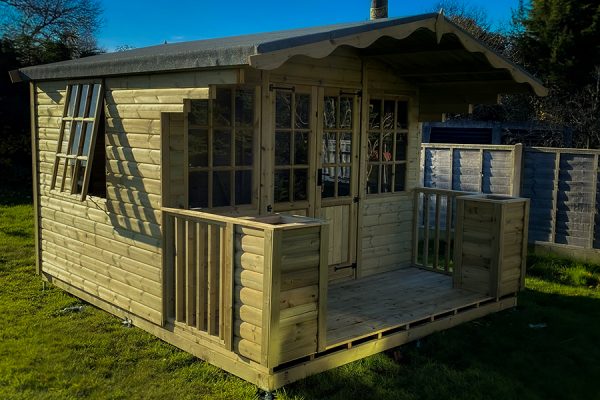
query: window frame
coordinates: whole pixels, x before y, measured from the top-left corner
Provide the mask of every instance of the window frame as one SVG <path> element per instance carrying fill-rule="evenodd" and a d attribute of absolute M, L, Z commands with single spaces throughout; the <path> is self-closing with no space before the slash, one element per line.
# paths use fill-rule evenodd
<path fill-rule="evenodd" d="M 104 79 L 91 79 L 87 80 L 67 81 L 65 100 L 62 113 L 50 187 L 51 192 L 75 196 L 79 196 L 79 201 L 84 201 L 88 194 L 90 180 L 92 173 L 96 141 L 104 104 Z M 78 178 L 81 168 L 83 169 L 81 184 L 81 191 L 79 191 Z M 60 186 L 57 190 L 57 177 L 62 167 Z M 76 136 L 78 143 L 73 154 L 73 141 Z M 89 142 L 87 154 L 83 154 L 87 138 Z M 70 110 L 72 95 L 76 95 L 72 110 Z M 86 85 L 88 89 L 83 100 L 82 93 Z M 65 188 L 66 178 L 70 179 L 69 187 Z M 97 84 L 98 88 L 94 101 L 94 89 Z M 78 115 L 83 105 L 83 116 Z M 65 133 L 68 129 L 68 136 L 65 144 Z M 88 127 L 91 123 L 91 130 L 88 137 Z M 77 126 L 82 126 L 77 135 Z M 92 115 L 91 107 L 95 103 Z M 66 143 L 66 151 L 62 149 Z M 85 166 L 80 165 L 85 162 Z"/>
<path fill-rule="evenodd" d="M 203 98 L 190 98 L 184 99 L 184 164 L 185 208 L 195 210 L 208 210 L 221 212 L 238 211 L 249 211 L 258 209 L 258 202 L 260 147 L 260 87 L 255 85 L 233 84 L 225 84 L 221 85 L 209 85 L 208 96 Z M 254 102 L 252 126 L 239 129 L 235 120 L 235 90 L 250 90 L 254 92 Z M 207 129 L 207 166 L 190 166 L 189 158 L 189 135 L 190 129 Z M 232 89 L 231 102 L 231 126 L 215 126 L 214 121 L 214 105 L 218 89 Z M 207 172 L 207 207 L 190 207 L 190 172 Z M 230 142 L 229 165 L 213 166 L 213 150 L 214 134 L 215 130 L 230 130 Z M 230 172 L 230 185 L 229 190 L 230 204 L 223 206 L 213 206 L 213 176 L 215 172 Z M 236 135 L 237 131 L 252 131 L 252 163 L 248 165 L 236 165 Z M 252 180 L 250 196 L 252 202 L 245 204 L 235 204 L 236 180 L 237 171 L 251 171 Z M 189 113 L 191 112 L 192 102 L 199 100 L 208 101 L 207 110 L 207 125 L 191 125 L 189 119 Z"/>
<path fill-rule="evenodd" d="M 369 108 L 367 111 L 366 138 L 366 143 L 367 151 L 365 163 L 365 185 L 363 189 L 367 197 L 381 197 L 405 194 L 409 192 L 407 185 L 410 131 L 411 125 L 410 115 L 411 99 L 407 96 L 379 94 L 371 94 L 367 103 Z M 386 101 L 394 101 L 394 117 L 393 128 L 390 130 L 386 130 L 383 125 L 384 106 Z M 370 106 L 372 101 L 379 101 L 381 104 L 380 120 L 378 129 L 371 129 L 370 124 Z M 383 160 L 383 146 L 381 146 L 384 133 L 389 131 L 393 132 L 392 143 L 392 155 L 391 160 L 387 161 Z M 374 161 L 370 161 L 370 151 L 369 140 L 371 133 L 379 133 L 378 160 Z M 369 178 L 371 166 L 378 166 L 377 193 L 369 192 Z M 404 185 L 403 190 L 396 191 L 396 165 L 404 165 Z M 398 103 L 406 103 L 406 128 L 398 128 Z M 404 135 L 405 139 L 405 159 L 401 160 L 397 160 L 397 138 L 399 134 Z M 384 168 L 388 164 L 391 168 L 391 172 L 392 180 L 389 191 L 382 191 Z"/>

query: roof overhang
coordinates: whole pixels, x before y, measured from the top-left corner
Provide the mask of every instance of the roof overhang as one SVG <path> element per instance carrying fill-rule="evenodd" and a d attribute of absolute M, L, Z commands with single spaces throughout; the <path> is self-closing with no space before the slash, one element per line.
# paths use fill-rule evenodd
<path fill-rule="evenodd" d="M 254 68 L 268 70 L 276 69 L 293 57 L 300 55 L 316 58 L 322 58 L 328 56 L 338 48 L 343 46 L 368 50 L 385 38 L 390 39 L 385 50 L 379 45 L 382 55 L 372 51 L 370 56 L 381 59 L 408 79 L 425 76 L 426 72 L 404 68 L 401 62 L 394 62 L 393 57 L 414 58 L 428 56 L 432 63 L 437 63 L 438 70 L 428 69 L 429 75 L 440 74 L 439 82 L 450 88 L 453 83 L 455 90 L 461 82 L 468 86 L 474 86 L 472 82 L 480 82 L 486 85 L 492 84 L 498 91 L 495 93 L 519 93 L 528 92 L 541 96 L 546 96 L 548 92 L 541 82 L 507 59 L 490 49 L 484 44 L 439 13 L 428 17 L 398 24 L 395 20 L 385 20 L 377 29 L 345 35 L 331 35 L 325 39 L 292 47 L 284 40 L 257 47 L 258 53 L 249 57 L 249 64 Z M 427 51 L 409 52 L 402 50 L 401 42 L 425 30 L 429 32 L 438 46 Z M 444 53 L 451 53 L 453 57 L 462 50 L 463 55 L 462 77 L 457 74 L 449 80 L 449 73 L 444 74 L 442 69 L 448 67 L 444 59 Z M 456 48 L 446 51 L 441 45 L 449 40 L 458 41 L 462 48 Z M 426 92 L 435 86 L 434 82 L 418 83 Z M 481 68 L 481 63 L 478 58 L 487 61 L 487 68 Z M 476 70 L 469 70 L 474 64 L 478 64 Z M 483 91 L 488 94 L 494 89 L 489 90 Z M 497 76 L 491 79 L 491 73 Z M 472 56 L 465 56 L 468 52 Z"/>
<path fill-rule="evenodd" d="M 294 30 L 162 45 L 25 68 L 10 73 L 13 81 L 32 80 L 71 79 L 193 70 L 250 66 L 262 70 L 276 69 L 295 56 L 303 55 L 314 58 L 326 57 L 340 47 L 354 48 L 364 59 L 374 58 L 387 64 L 400 76 L 418 86 L 422 99 L 429 97 L 447 107 L 450 103 L 439 100 L 449 96 L 462 109 L 465 103 L 495 102 L 499 93 L 532 93 L 544 97 L 548 90 L 537 80 L 522 69 L 489 48 L 439 13 L 403 18 L 385 19 Z"/>

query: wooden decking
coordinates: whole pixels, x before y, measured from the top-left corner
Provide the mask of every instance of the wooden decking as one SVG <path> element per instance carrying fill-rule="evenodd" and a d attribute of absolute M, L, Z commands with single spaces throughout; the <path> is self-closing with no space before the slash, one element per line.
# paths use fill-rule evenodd
<path fill-rule="evenodd" d="M 489 300 L 491 298 L 470 291 L 453 288 L 451 276 L 415 268 L 410 268 L 371 276 L 358 280 L 335 285 L 329 288 L 327 311 L 327 348 L 355 341 L 372 335 L 381 334 L 400 328 L 408 329 L 411 324 L 418 324 L 434 320 L 438 316 L 456 312 L 460 309 Z"/>

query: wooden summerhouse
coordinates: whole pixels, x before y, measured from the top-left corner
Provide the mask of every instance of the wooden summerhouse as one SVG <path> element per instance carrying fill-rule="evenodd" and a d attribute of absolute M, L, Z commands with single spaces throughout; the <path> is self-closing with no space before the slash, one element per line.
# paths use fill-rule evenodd
<path fill-rule="evenodd" d="M 499 93 L 545 93 L 545 89 L 528 74 L 490 50 L 438 13 L 156 46 L 22 69 L 12 73 L 13 81 L 30 81 L 38 270 L 44 279 L 211 363 L 268 390 L 513 305 L 523 277 L 523 245 L 526 241 L 527 202 L 493 198 L 453 201 L 460 193 L 418 187 L 421 136 L 418 122 L 439 120 L 444 112 L 466 112 L 473 103 L 496 103 Z"/>

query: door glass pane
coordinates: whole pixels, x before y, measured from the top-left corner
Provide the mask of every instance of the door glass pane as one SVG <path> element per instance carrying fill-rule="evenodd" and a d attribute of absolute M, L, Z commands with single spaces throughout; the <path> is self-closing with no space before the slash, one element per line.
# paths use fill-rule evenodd
<path fill-rule="evenodd" d="M 204 208 L 208 207 L 208 172 L 204 171 L 195 171 L 189 173 L 189 208 Z"/>
<path fill-rule="evenodd" d="M 322 159 L 322 164 L 328 164 L 335 163 L 336 157 L 336 134 L 331 132 L 323 134 L 322 142 L 323 146 Z"/>
<path fill-rule="evenodd" d="M 406 150 L 407 146 L 406 139 L 406 134 L 402 133 L 398 133 L 397 135 L 396 133 L 396 150 L 395 161 L 406 160 Z"/>
<path fill-rule="evenodd" d="M 369 161 L 377 161 L 380 159 L 379 152 L 380 152 L 379 145 L 379 141 L 380 137 L 379 133 L 369 133 L 368 138 L 368 156 Z"/>
<path fill-rule="evenodd" d="M 350 189 L 351 167 L 345 166 L 338 169 L 339 174 L 338 175 L 338 196 L 341 197 L 350 195 Z"/>
<path fill-rule="evenodd" d="M 276 102 L 275 106 L 276 118 L 276 128 L 291 128 L 291 106 L 292 94 L 288 92 L 276 91 Z"/>
<path fill-rule="evenodd" d="M 405 190 L 406 168 L 406 164 L 396 164 L 395 166 L 394 187 L 394 191 L 397 192 L 403 191 Z"/>
<path fill-rule="evenodd" d="M 290 165 L 291 161 L 290 156 L 290 132 L 280 132 L 276 132 L 275 141 L 275 165 Z"/>
<path fill-rule="evenodd" d="M 344 163 L 351 163 L 352 151 L 352 133 L 348 132 L 340 134 L 340 158 L 339 162 Z"/>
<path fill-rule="evenodd" d="M 294 164 L 299 165 L 308 165 L 308 153 L 309 149 L 308 136 L 308 132 L 296 132 L 294 135 Z"/>
<path fill-rule="evenodd" d="M 383 129 L 390 130 L 394 128 L 395 120 L 395 101 L 391 100 L 384 101 L 383 124 Z"/>
<path fill-rule="evenodd" d="M 353 97 L 340 97 L 340 128 L 352 128 L 352 124 L 353 102 Z"/>
<path fill-rule="evenodd" d="M 397 114 L 397 127 L 403 129 L 407 129 L 408 127 L 408 102 L 404 101 L 398 101 L 397 105 L 398 109 Z"/>
<path fill-rule="evenodd" d="M 393 132 L 384 132 L 383 134 L 382 153 L 382 161 L 392 161 L 393 151 Z"/>
<path fill-rule="evenodd" d="M 188 119 L 190 125 L 203 126 L 208 126 L 208 100 L 191 100 L 191 107 L 190 111 L 188 115 L 189 121 Z"/>
<path fill-rule="evenodd" d="M 236 142 L 235 146 L 236 152 L 236 165 L 240 166 L 243 165 L 247 166 L 252 165 L 253 159 L 253 131 L 236 131 Z"/>
<path fill-rule="evenodd" d="M 381 191 L 382 193 L 391 192 L 392 190 L 392 169 L 393 165 L 382 165 L 381 187 Z"/>
<path fill-rule="evenodd" d="M 252 170 L 246 170 L 242 171 L 235 171 L 235 205 L 251 204 L 252 202 L 251 198 L 252 194 Z"/>
<path fill-rule="evenodd" d="M 381 124 L 381 100 L 370 100 L 369 109 L 369 129 L 374 130 L 380 128 Z"/>
<path fill-rule="evenodd" d="M 308 185 L 308 169 L 294 169 L 294 201 L 305 200 L 307 199 Z"/>
<path fill-rule="evenodd" d="M 254 114 L 254 91 L 246 89 L 236 89 L 235 104 L 235 115 L 236 125 L 239 127 L 249 127 L 253 126 Z"/>
<path fill-rule="evenodd" d="M 337 109 L 336 105 L 337 101 L 337 97 L 329 96 L 324 98 L 324 115 L 323 122 L 325 128 L 336 128 L 337 114 Z"/>
<path fill-rule="evenodd" d="M 295 127 L 298 129 L 308 129 L 310 124 L 310 95 L 306 94 L 296 94 L 296 108 Z"/>
<path fill-rule="evenodd" d="M 372 165 L 368 165 L 368 171 L 367 169 L 368 176 L 367 189 L 367 193 L 370 194 L 379 193 L 378 187 L 379 173 L 379 165 L 375 165 L 371 164 Z"/>
<path fill-rule="evenodd" d="M 216 92 L 216 98 L 213 103 L 214 107 L 213 112 L 213 122 L 215 126 L 220 127 L 231 126 L 231 113 L 232 115 L 231 103 L 232 89 L 226 88 L 218 88 Z"/>
<path fill-rule="evenodd" d="M 336 167 L 323 167 L 322 170 L 322 178 L 321 197 L 324 198 L 335 197 L 335 183 Z"/>
<path fill-rule="evenodd" d="M 214 130 L 213 137 L 213 166 L 226 166 L 231 165 L 231 132 L 228 130 Z"/>
<path fill-rule="evenodd" d="M 230 171 L 217 171 L 213 173 L 213 192 L 212 207 L 218 207 L 227 206 L 231 205 L 231 180 L 231 175 Z"/>
<path fill-rule="evenodd" d="M 274 202 L 286 202 L 290 201 L 290 195 L 289 191 L 290 177 L 289 178 L 290 171 L 286 169 L 287 170 L 276 170 L 274 174 Z"/>

